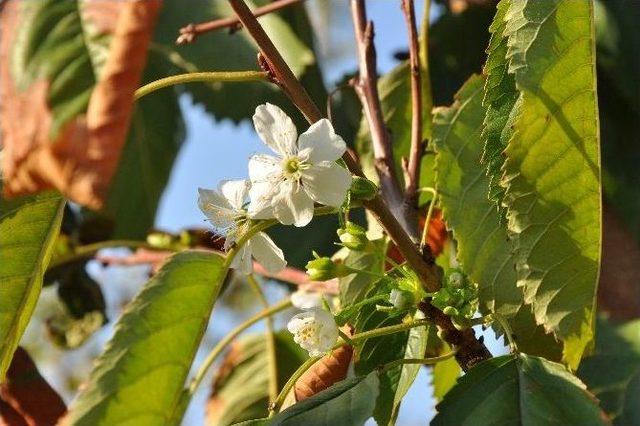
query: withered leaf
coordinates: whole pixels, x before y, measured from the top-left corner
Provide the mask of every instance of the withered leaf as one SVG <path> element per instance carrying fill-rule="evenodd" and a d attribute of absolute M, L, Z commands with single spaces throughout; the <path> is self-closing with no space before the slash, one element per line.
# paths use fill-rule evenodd
<path fill-rule="evenodd" d="M 15 353 L 7 374 L 7 379 L 0 387 L 0 419 L 8 425 L 27 425 L 32 426 L 55 425 L 66 411 L 66 407 L 62 399 L 40 374 L 35 364 L 29 355 L 23 348 L 19 347 Z"/>
<path fill-rule="evenodd" d="M 12 196 L 56 188 L 73 201 L 94 208 L 102 208 L 125 141 L 133 108 L 133 94 L 138 85 L 145 62 L 154 22 L 160 6 L 160 0 L 127 0 L 115 3 L 107 0 L 58 2 L 54 0 L 31 2 L 8 0 L 0 12 L 0 131 L 3 146 L 2 167 L 5 196 Z"/>

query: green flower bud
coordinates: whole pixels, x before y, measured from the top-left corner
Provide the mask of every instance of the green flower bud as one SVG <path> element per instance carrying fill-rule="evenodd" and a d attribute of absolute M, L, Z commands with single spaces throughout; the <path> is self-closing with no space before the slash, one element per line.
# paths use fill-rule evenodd
<path fill-rule="evenodd" d="M 443 310 L 444 313 L 449 316 L 454 317 L 458 315 L 459 315 L 459 313 L 457 309 L 455 307 L 451 306 L 446 306 Z"/>
<path fill-rule="evenodd" d="M 378 191 L 377 186 L 371 181 L 365 178 L 357 176 L 354 176 L 352 182 L 350 190 L 352 198 L 356 200 L 360 200 L 365 201 L 373 199 L 376 195 Z"/>
<path fill-rule="evenodd" d="M 148 244 L 156 248 L 172 248 L 174 241 L 173 236 L 167 233 L 161 232 L 153 232 L 147 235 L 146 239 Z"/>
<path fill-rule="evenodd" d="M 327 257 L 318 257 L 308 262 L 306 266 L 307 273 L 312 281 L 326 281 L 333 278 L 342 277 L 353 273 L 352 269 L 341 263 L 336 263 Z"/>
<path fill-rule="evenodd" d="M 357 251 L 361 251 L 365 250 L 369 243 L 369 241 L 366 235 L 366 230 L 360 226 L 351 222 L 347 222 L 344 227 L 337 230 L 337 233 L 342 244 L 346 247 L 352 250 Z"/>

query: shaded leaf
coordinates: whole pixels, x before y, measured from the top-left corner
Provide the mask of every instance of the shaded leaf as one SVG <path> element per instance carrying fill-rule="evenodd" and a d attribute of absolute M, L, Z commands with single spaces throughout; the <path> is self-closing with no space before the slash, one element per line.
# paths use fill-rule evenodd
<path fill-rule="evenodd" d="M 426 327 L 416 327 L 412 337 L 408 331 L 385 335 L 369 339 L 356 347 L 355 368 L 356 375 L 364 375 L 373 372 L 386 363 L 407 357 L 410 353 L 413 358 L 416 353 L 422 353 L 416 357 L 423 357 L 425 352 L 420 350 L 426 346 Z M 399 366 L 379 374 L 380 390 L 375 404 L 374 419 L 380 424 L 387 424 L 391 419 L 400 401 L 414 380 L 418 369 L 405 369 L 405 366 Z M 360 311 L 353 324 L 356 334 L 377 328 L 400 324 L 403 320 L 403 315 L 391 315 L 387 312 L 377 311 L 375 305 L 365 305 Z M 390 290 L 383 285 L 384 281 L 380 281 L 367 293 L 367 297 L 372 297 L 377 294 L 387 294 Z"/>
<path fill-rule="evenodd" d="M 25 197 L 10 201 L 0 198 L 0 283 L 0 301 L 0 382 L 4 376 L 12 357 L 33 312 L 41 290 L 44 272 L 51 257 L 54 243 L 62 220 L 64 202 L 58 194 L 47 193 L 31 197 Z"/>
<path fill-rule="evenodd" d="M 372 416 L 378 391 L 379 382 L 377 372 L 373 372 L 365 376 L 356 377 L 342 381 L 323 391 L 301 402 L 296 404 L 281 412 L 272 418 L 268 425 L 307 426 L 311 425 L 344 426 L 361 425 Z"/>
<path fill-rule="evenodd" d="M 607 425 L 606 418 L 599 408 L 595 399 L 586 389 L 583 383 L 570 373 L 561 365 L 536 357 L 523 354 L 498 357 L 482 362 L 468 372 L 437 406 L 438 412 L 431 425 L 519 425 L 524 424 L 547 425 L 567 424 L 584 425 Z"/>
<path fill-rule="evenodd" d="M 74 201 L 96 208 L 102 206 L 117 165 L 128 129 L 133 103 L 133 92 L 137 87 L 146 59 L 146 51 L 151 35 L 154 19 L 160 5 L 159 0 L 122 2 L 119 14 L 108 15 L 118 18 L 116 24 L 95 21 L 96 15 L 87 11 L 100 6 L 90 2 L 48 0 L 36 2 L 11 1 L 2 8 L 1 78 L 4 103 L 1 111 L 4 149 L 2 163 L 5 195 L 30 193 L 49 188 L 57 188 Z M 104 36 L 112 28 L 114 32 L 109 44 Z"/>
<path fill-rule="evenodd" d="M 189 7 L 184 7 L 180 2 L 170 1 L 166 2 L 159 17 L 158 26 L 154 42 L 162 47 L 168 58 L 172 58 L 175 66 L 173 73 L 211 70 L 222 71 L 235 71 L 257 69 L 256 55 L 258 51 L 250 35 L 245 30 L 232 33 L 222 30 L 203 35 L 195 44 L 176 46 L 175 42 L 179 29 L 187 24 L 231 16 L 233 12 L 227 3 L 215 0 L 192 0 Z M 192 94 L 194 102 L 201 104 L 218 119 L 229 118 L 236 122 L 252 117 L 256 105 L 269 101 L 276 104 L 289 106 L 285 96 L 273 85 L 261 83 L 249 83 L 241 85 L 202 84 L 185 85 L 179 88 L 180 92 Z M 315 63 L 315 57 L 312 49 L 279 14 L 269 14 L 259 19 L 262 25 L 297 77 L 303 76 L 306 70 Z M 305 14 L 303 7 L 297 7 L 295 13 Z M 259 4 L 263 1 L 247 2 L 253 8 L 251 3 Z"/>
<path fill-rule="evenodd" d="M 86 386 L 70 408 L 65 424 L 82 425 L 108 425 L 135 419 L 136 424 L 178 423 L 185 408 L 180 399 L 187 375 L 205 329 L 212 309 L 227 271 L 224 265 L 224 258 L 216 254 L 196 251 L 185 251 L 174 255 L 146 285 L 141 292 L 131 303 L 115 327 L 115 334 L 98 360 Z"/>
<path fill-rule="evenodd" d="M 640 320 L 631 321 L 620 325 L 613 324 L 603 318 L 599 318 L 597 324 L 596 347 L 593 355 L 584 359 L 578 371 L 578 375 L 601 402 L 601 406 L 617 425 L 625 425 L 638 424 L 639 418 L 630 414 L 640 405 L 640 394 L 638 390 L 638 383 L 640 376 Z"/>
<path fill-rule="evenodd" d="M 505 151 L 504 180 L 508 227 L 515 243 L 518 284 L 524 288 L 526 301 L 531 304 L 537 321 L 564 342 L 563 359 L 575 368 L 593 338 L 594 297 L 596 293 L 601 242 L 600 173 L 598 123 L 595 87 L 593 16 L 593 3 L 587 2 L 548 1 L 520 1 L 511 3 L 507 13 L 505 33 L 508 39 L 509 72 L 514 74 L 517 89 L 523 94 L 517 117 L 514 121 L 514 133 Z"/>
<path fill-rule="evenodd" d="M 355 269 L 367 271 L 378 274 L 383 273 L 384 257 L 386 243 L 384 239 L 374 240 L 372 250 L 364 251 L 354 251 L 344 248 L 335 254 L 333 259 L 342 259 L 344 264 Z M 339 294 L 341 305 L 344 307 L 358 302 L 364 300 L 370 290 L 373 283 L 379 279 L 376 276 L 365 273 L 357 273 L 338 278 L 339 286 Z"/>
<path fill-rule="evenodd" d="M 0 400 L 10 407 L 15 416 L 19 416 L 21 421 L 29 425 L 55 425 L 58 419 L 63 416 L 66 411 L 66 405 L 62 399 L 40 374 L 35 364 L 27 352 L 19 347 L 16 352 L 7 373 L 6 381 L 0 385 Z M 0 408 L 0 420 L 4 420 L 9 425 L 20 424 L 18 419 L 5 418 L 5 409 Z"/>
<path fill-rule="evenodd" d="M 264 333 L 240 338 L 233 343 L 219 368 L 214 380 L 211 396 L 207 404 L 207 424 L 221 426 L 243 421 L 268 416 L 268 364 Z M 306 353 L 294 342 L 288 332 L 280 332 L 275 334 L 278 377 L 278 382 L 280 389 L 307 357 Z"/>

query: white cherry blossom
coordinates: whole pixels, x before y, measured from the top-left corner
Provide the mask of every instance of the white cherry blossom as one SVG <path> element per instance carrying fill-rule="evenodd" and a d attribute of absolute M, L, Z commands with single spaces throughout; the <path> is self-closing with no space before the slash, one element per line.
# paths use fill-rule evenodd
<path fill-rule="evenodd" d="M 242 233 L 247 231 L 249 226 L 246 207 L 250 184 L 247 180 L 222 181 L 216 190 L 211 190 L 199 188 L 199 196 L 198 203 L 200 208 L 218 232 L 225 237 L 225 250 L 229 249 L 237 240 Z M 252 256 L 270 273 L 277 273 L 285 267 L 286 263 L 282 250 L 278 248 L 268 235 L 262 231 L 252 236 L 240 249 L 234 258 L 230 267 L 248 275 L 253 269 Z"/>
<path fill-rule="evenodd" d="M 262 140 L 276 155 L 257 154 L 249 160 L 249 175 L 252 185 L 250 192 L 251 200 L 249 215 L 260 220 L 274 217 L 285 225 L 306 226 L 312 220 L 314 209 L 314 202 L 335 207 L 341 206 L 352 181 L 352 176 L 346 169 L 336 163 L 346 150 L 346 145 L 342 138 L 336 134 L 330 122 L 325 119 L 320 120 L 298 137 L 296 127 L 290 118 L 278 107 L 268 103 L 257 107 L 253 118 L 255 129 Z"/>
<path fill-rule="evenodd" d="M 329 351 L 334 345 L 338 337 L 338 330 L 333 316 L 328 312 L 321 309 L 314 309 L 295 315 L 289 322 L 287 326 L 288 330 L 293 334 L 294 341 L 304 349 L 307 350 L 310 356 L 319 356 Z"/>

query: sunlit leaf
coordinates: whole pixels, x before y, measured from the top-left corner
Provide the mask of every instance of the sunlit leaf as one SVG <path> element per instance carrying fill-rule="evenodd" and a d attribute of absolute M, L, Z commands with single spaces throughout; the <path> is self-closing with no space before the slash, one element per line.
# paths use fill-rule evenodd
<path fill-rule="evenodd" d="M 516 285 L 517 280 L 512 246 L 506 227 L 494 202 L 489 199 L 490 181 L 481 162 L 483 149 L 482 132 L 486 109 L 482 105 L 484 78 L 474 76 L 467 82 L 456 96 L 456 101 L 450 108 L 436 108 L 434 119 L 434 145 L 436 149 L 436 180 L 443 214 L 457 242 L 457 256 L 465 271 L 479 287 L 480 310 L 484 314 L 495 312 L 503 316 L 508 320 L 521 348 L 531 353 L 557 359 L 559 351 L 558 346 L 552 336 L 545 334 L 541 327 L 536 327 L 529 306 L 524 306 L 523 290 Z"/>
<path fill-rule="evenodd" d="M 66 421 L 73 425 L 110 425 L 129 421 L 138 424 L 178 424 L 185 408 L 180 399 L 188 372 L 205 329 L 213 306 L 227 271 L 224 267 L 224 258 L 216 254 L 196 251 L 186 251 L 174 255 L 146 285 L 138 296 L 131 303 L 115 327 L 115 334 L 98 360 L 86 386 L 72 405 Z"/>
<path fill-rule="evenodd" d="M 25 197 L 10 201 L 0 198 L 0 283 L 0 376 L 0 382 L 4 377 L 14 352 L 30 319 L 41 290 L 44 272 L 51 257 L 54 243 L 61 224 L 64 202 L 58 194 L 47 193 L 31 197 Z"/>
<path fill-rule="evenodd" d="M 517 88 L 522 94 L 521 103 L 513 124 L 514 133 L 505 151 L 504 179 L 508 226 L 515 243 L 518 284 L 524 287 L 526 301 L 532 305 L 536 320 L 564 342 L 563 359 L 575 368 L 593 338 L 594 299 L 597 285 L 601 240 L 600 171 L 598 121 L 596 98 L 593 15 L 593 2 L 558 1 L 513 1 L 505 15 L 508 46 L 509 72 L 514 74 Z"/>

